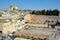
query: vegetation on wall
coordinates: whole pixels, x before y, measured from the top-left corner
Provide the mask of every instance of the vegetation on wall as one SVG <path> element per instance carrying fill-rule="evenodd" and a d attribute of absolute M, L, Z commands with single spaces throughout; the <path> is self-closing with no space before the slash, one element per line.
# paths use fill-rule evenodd
<path fill-rule="evenodd" d="M 46 15 L 55 16 L 59 16 L 59 10 L 55 9 L 56 10 L 40 10 L 42 11 L 38 10 L 39 11 L 34 10 L 30 13 L 32 14 L 41 15 Z"/>

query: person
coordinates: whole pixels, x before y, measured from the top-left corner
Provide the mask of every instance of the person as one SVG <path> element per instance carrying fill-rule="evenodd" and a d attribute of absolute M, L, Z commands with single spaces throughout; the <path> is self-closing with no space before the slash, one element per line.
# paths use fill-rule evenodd
<path fill-rule="evenodd" d="M 57 35 L 55 32 L 55 39 Z"/>
<path fill-rule="evenodd" d="M 8 36 L 13 40 L 14 40 L 13 34 L 9 34 Z"/>

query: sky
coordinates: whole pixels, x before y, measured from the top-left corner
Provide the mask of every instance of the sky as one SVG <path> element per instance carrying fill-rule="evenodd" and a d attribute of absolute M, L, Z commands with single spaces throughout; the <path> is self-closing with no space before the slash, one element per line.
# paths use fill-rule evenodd
<path fill-rule="evenodd" d="M 13 4 L 14 6 L 18 6 L 20 10 L 26 10 L 24 9 L 29 10 L 27 9 L 34 10 L 41 10 L 46 9 L 44 10 L 56 9 L 60 10 L 60 0 L 0 0 L 0 9 L 5 9 L 3 10 L 8 9 L 10 8 L 10 4 Z"/>

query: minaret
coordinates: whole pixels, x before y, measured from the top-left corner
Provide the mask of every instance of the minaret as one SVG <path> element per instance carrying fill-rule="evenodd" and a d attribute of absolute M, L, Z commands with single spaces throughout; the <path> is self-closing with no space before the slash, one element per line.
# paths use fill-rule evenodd
<path fill-rule="evenodd" d="M 13 10 L 13 4 L 10 4 L 10 10 Z"/>

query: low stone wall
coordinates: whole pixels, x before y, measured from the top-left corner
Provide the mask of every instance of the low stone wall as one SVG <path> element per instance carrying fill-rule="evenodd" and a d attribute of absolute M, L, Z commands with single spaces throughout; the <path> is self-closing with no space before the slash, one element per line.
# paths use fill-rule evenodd
<path fill-rule="evenodd" d="M 14 34 L 14 37 L 24 38 L 34 40 L 48 40 L 49 36 L 47 35 L 39 34 L 41 35 L 35 34 L 33 34 L 21 32 L 20 33 Z"/>

